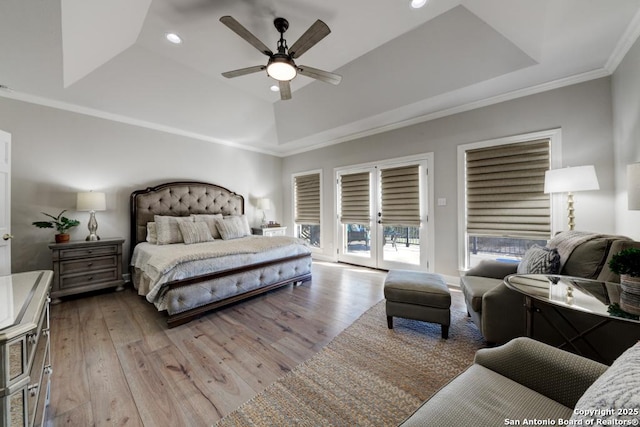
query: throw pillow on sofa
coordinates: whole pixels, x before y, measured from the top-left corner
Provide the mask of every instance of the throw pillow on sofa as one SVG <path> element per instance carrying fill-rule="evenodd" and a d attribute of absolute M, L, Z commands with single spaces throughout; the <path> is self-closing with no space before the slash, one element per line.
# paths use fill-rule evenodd
<path fill-rule="evenodd" d="M 539 246 L 537 245 L 532 245 L 525 253 L 517 268 L 517 274 L 558 274 L 560 271 L 560 256 L 557 250 Z"/>

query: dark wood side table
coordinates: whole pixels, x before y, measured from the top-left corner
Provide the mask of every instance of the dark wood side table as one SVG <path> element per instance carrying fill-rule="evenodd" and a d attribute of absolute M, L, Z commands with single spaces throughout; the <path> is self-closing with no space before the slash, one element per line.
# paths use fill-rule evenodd
<path fill-rule="evenodd" d="M 122 277 L 122 246 L 125 240 L 121 238 L 113 238 L 96 241 L 72 241 L 65 243 L 56 243 L 48 245 L 52 252 L 53 268 L 54 274 L 51 293 L 52 303 L 59 303 L 61 297 L 112 287 L 118 291 L 123 289 L 124 281 Z"/>

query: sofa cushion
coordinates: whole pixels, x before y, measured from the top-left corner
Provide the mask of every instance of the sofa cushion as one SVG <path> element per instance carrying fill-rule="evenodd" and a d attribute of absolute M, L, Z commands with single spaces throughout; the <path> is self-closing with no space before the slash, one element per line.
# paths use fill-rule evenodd
<path fill-rule="evenodd" d="M 461 287 L 468 307 L 470 307 L 474 312 L 482 312 L 482 300 L 485 293 L 504 282 L 502 279 L 498 279 L 476 276 L 464 276 L 460 278 L 461 282 Z"/>
<path fill-rule="evenodd" d="M 474 364 L 448 384 L 428 400 L 401 425 L 405 427 L 414 426 L 463 426 L 468 425 L 483 426 L 517 425 L 506 423 L 506 420 L 543 419 L 568 419 L 572 413 L 571 409 L 510 379 L 480 365 Z"/>
<path fill-rule="evenodd" d="M 596 279 L 603 267 L 606 259 L 608 251 L 612 241 L 610 238 L 600 237 L 584 242 L 576 247 L 568 258 L 562 269 L 562 274 L 565 275 L 590 279 Z"/>
<path fill-rule="evenodd" d="M 601 425 L 614 425 L 607 422 L 627 420 L 631 422 L 640 418 L 640 414 L 633 412 L 640 409 L 640 369 L 640 343 L 637 343 L 617 358 L 611 366 L 592 384 L 578 401 L 571 420 L 583 420 L 582 425 L 587 425 L 585 421 L 597 419 Z"/>
<path fill-rule="evenodd" d="M 557 274 L 560 270 L 560 256 L 557 250 L 536 245 L 532 245 L 525 253 L 517 268 L 517 274 Z"/>

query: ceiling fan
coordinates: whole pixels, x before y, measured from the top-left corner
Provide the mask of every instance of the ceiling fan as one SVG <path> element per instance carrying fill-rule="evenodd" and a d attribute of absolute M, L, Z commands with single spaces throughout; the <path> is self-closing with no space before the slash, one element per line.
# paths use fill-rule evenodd
<path fill-rule="evenodd" d="M 267 64 L 244 68 L 222 73 L 223 77 L 232 78 L 266 70 L 268 75 L 279 82 L 280 95 L 282 100 L 291 99 L 291 91 L 290 82 L 299 73 L 305 76 L 335 85 L 339 84 L 342 78 L 340 75 L 303 65 L 297 65 L 294 60 L 299 57 L 325 37 L 331 32 L 328 26 L 323 21 L 317 20 L 290 48 L 283 36 L 290 25 L 286 19 L 279 17 L 274 20 L 274 26 L 280 34 L 276 54 L 272 51 L 254 35 L 231 16 L 224 16 L 219 20 L 237 34 L 269 58 Z"/>

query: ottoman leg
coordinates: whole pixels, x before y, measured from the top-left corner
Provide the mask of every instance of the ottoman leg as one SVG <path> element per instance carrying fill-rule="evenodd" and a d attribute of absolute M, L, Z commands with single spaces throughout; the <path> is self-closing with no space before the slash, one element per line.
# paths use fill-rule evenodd
<path fill-rule="evenodd" d="M 448 339 L 449 327 L 450 326 L 445 325 L 441 325 L 441 335 L 443 339 Z"/>
<path fill-rule="evenodd" d="M 391 316 L 387 316 L 387 321 L 388 329 L 393 329 L 393 317 Z"/>

